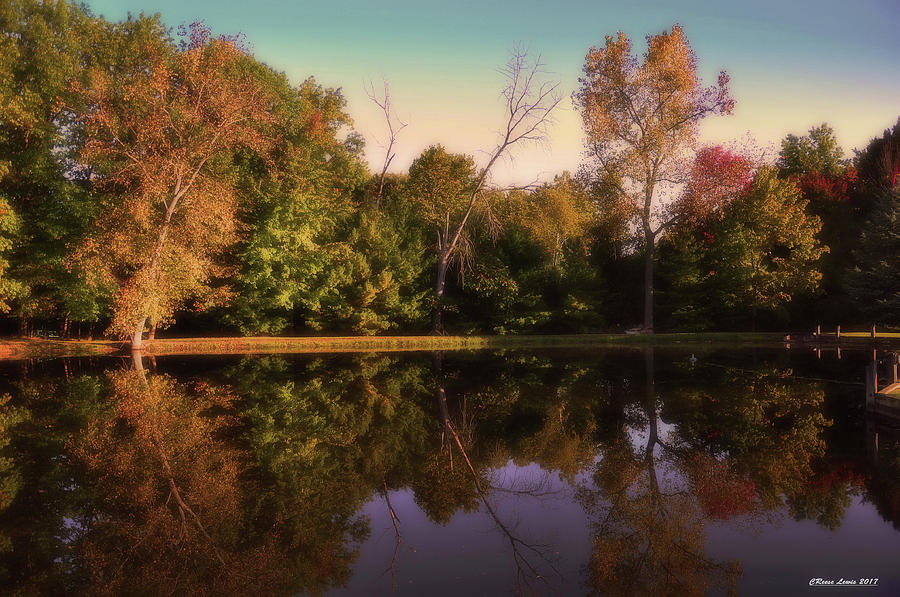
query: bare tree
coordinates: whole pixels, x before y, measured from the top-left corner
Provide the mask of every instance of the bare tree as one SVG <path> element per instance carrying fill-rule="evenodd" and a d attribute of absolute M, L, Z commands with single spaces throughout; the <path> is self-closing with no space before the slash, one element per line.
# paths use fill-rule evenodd
<path fill-rule="evenodd" d="M 366 92 L 369 98 L 383 111 L 387 125 L 389 136 L 387 144 L 385 147 L 385 155 L 382 169 L 379 178 L 378 188 L 375 197 L 375 207 L 379 207 L 382 198 L 386 174 L 391 162 L 395 156 L 393 149 L 397 136 L 408 124 L 392 114 L 389 82 L 383 78 L 383 96 L 379 96 L 375 91 L 374 84 L 370 82 Z"/>
<path fill-rule="evenodd" d="M 396 593 L 398 589 L 397 573 L 398 571 L 398 558 L 401 545 L 405 545 L 409 550 L 415 552 L 416 550 L 405 541 L 401 532 L 400 525 L 400 520 L 390 501 L 389 492 L 386 481 L 383 481 L 383 485 L 382 494 L 388 509 L 395 534 L 395 545 L 390 566 L 385 572 L 390 571 L 392 580 L 392 593 Z"/>
<path fill-rule="evenodd" d="M 516 593 L 520 595 L 552 592 L 556 592 L 547 575 L 542 572 L 544 568 L 558 578 L 562 576 L 549 552 L 549 546 L 530 543 L 522 539 L 509 524 L 503 521 L 488 497 L 490 491 L 495 489 L 492 485 L 487 487 L 483 486 L 478 472 L 470 459 L 463 440 L 451 421 L 444 387 L 438 389 L 438 400 L 444 432 L 451 439 L 449 451 L 452 465 L 452 448 L 455 443 L 471 476 L 476 491 L 486 510 L 509 545 L 516 570 Z M 540 495 L 540 489 L 519 491 L 526 495 Z M 532 584 L 533 580 L 542 582 L 540 590 Z"/>
<path fill-rule="evenodd" d="M 539 56 L 534 61 L 530 60 L 525 50 L 515 49 L 508 62 L 501 71 L 507 80 L 507 84 L 502 93 L 505 106 L 505 124 L 500 130 L 500 141 L 490 154 L 486 165 L 478 174 L 467 192 L 468 199 L 456 222 L 448 220 L 438 227 L 437 236 L 438 265 L 435 286 L 435 305 L 432 333 L 443 333 L 442 306 L 447 271 L 454 253 L 458 248 L 465 229 L 476 206 L 484 197 L 494 165 L 513 146 L 520 143 L 545 141 L 552 121 L 552 113 L 562 99 L 558 92 L 559 83 L 542 81 L 545 72 Z"/>

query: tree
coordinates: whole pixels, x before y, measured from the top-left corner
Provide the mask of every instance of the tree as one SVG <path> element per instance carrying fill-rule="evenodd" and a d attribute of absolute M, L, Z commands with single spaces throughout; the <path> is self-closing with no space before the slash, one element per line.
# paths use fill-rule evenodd
<path fill-rule="evenodd" d="M 752 180 L 753 164 L 749 158 L 726 149 L 719 145 L 703 146 L 695 155 L 687 183 L 683 191 L 674 204 L 672 210 L 677 225 L 690 228 L 699 233 L 704 231 L 712 221 L 721 216 L 729 204 L 741 191 L 745 190 Z"/>
<path fill-rule="evenodd" d="M 859 311 L 846 294 L 846 273 L 853 263 L 852 253 L 857 244 L 862 223 L 860 208 L 865 202 L 859 191 L 858 171 L 843 157 L 843 151 L 831 127 L 824 123 L 810 129 L 808 136 L 798 137 L 791 134 L 784 139 L 776 165 L 781 175 L 795 181 L 807 203 L 807 211 L 821 219 L 822 228 L 818 238 L 830 249 L 821 261 L 823 294 L 807 304 L 798 305 L 799 323 L 823 322 L 846 321 Z M 808 319 L 803 321 L 803 312 Z"/>
<path fill-rule="evenodd" d="M 893 188 L 900 184 L 900 117 L 892 129 L 886 129 L 882 137 L 873 139 L 863 151 L 857 153 L 855 163 L 861 179 L 866 183 L 887 188 Z"/>
<path fill-rule="evenodd" d="M 843 150 L 837 140 L 833 129 L 826 123 L 810 128 L 808 136 L 799 137 L 790 133 L 782 142 L 781 150 L 776 164 L 781 173 L 787 175 L 799 175 L 814 172 L 833 177 L 839 176 L 846 166 L 846 162 L 843 158 Z"/>
<path fill-rule="evenodd" d="M 270 123 L 274 98 L 248 74 L 249 57 L 231 39 L 211 37 L 209 30 L 195 22 L 178 48 L 173 47 L 158 24 L 129 21 L 120 26 L 124 42 L 134 51 L 112 69 L 92 68 L 89 82 L 79 89 L 87 107 L 77 120 L 85 141 L 80 157 L 95 171 L 98 185 L 111 195 L 96 223 L 98 232 L 86 240 L 79 253 L 96 279 L 115 283 L 117 290 L 111 331 L 131 337 L 132 348 L 139 351 L 146 322 L 162 323 L 189 297 L 205 289 L 215 265 L 215 255 L 234 239 L 235 196 L 232 181 L 216 172 L 239 146 L 258 150 L 269 142 L 265 127 Z"/>
<path fill-rule="evenodd" d="M 870 317 L 870 321 L 891 325 L 900 325 L 900 233 L 900 189 L 896 188 L 892 190 L 881 190 L 877 196 L 868 219 L 863 226 L 859 247 L 854 253 L 856 265 L 850 272 L 848 284 L 850 295 L 864 313 Z"/>
<path fill-rule="evenodd" d="M 473 216 L 490 217 L 483 209 L 485 203 L 474 202 L 469 210 L 473 191 L 478 183 L 478 175 L 474 161 L 470 156 L 449 153 L 439 144 L 425 150 L 410 166 L 405 192 L 418 205 L 417 209 L 429 231 L 436 235 L 437 275 L 434 290 L 435 301 L 432 314 L 432 331 L 437 334 L 443 328 L 442 313 L 446 274 L 452 260 L 458 263 L 463 271 L 472 256 L 472 234 L 469 219 Z M 451 228 L 454 222 L 459 223 L 464 217 L 467 225 L 457 229 L 460 233 L 456 236 L 452 252 L 445 256 L 446 248 L 454 232 Z"/>
<path fill-rule="evenodd" d="M 20 226 L 20 221 L 7 200 L 0 194 L 0 312 L 10 312 L 12 300 L 21 294 L 22 288 L 21 282 L 9 276 L 11 254 L 16 242 Z"/>
<path fill-rule="evenodd" d="M 717 268 L 712 248 L 716 240 L 717 227 L 721 222 L 735 198 L 745 191 L 752 179 L 753 164 L 749 158 L 717 146 L 708 146 L 700 149 L 696 154 L 688 183 L 670 209 L 676 221 L 660 245 L 661 306 L 668 324 L 680 330 L 703 330 L 715 325 L 717 312 L 721 307 L 717 301 L 710 301 L 709 297 L 715 295 L 714 277 L 709 273 Z"/>
<path fill-rule="evenodd" d="M 586 234 L 593 219 L 590 198 L 585 188 L 566 171 L 554 178 L 552 183 L 542 185 L 533 192 L 523 197 L 521 209 L 518 214 L 521 224 L 546 251 L 551 257 L 552 266 L 555 268 L 559 266 L 565 244 Z"/>
<path fill-rule="evenodd" d="M 715 231 L 714 262 L 720 264 L 715 274 L 725 304 L 733 308 L 749 308 L 753 316 L 754 327 L 757 310 L 773 310 L 785 305 L 796 296 L 816 291 L 822 276 L 818 268 L 818 260 L 828 250 L 816 239 L 821 227 L 821 220 L 806 213 L 806 202 L 793 182 L 779 178 L 772 168 L 762 168 L 757 173 L 748 190 L 732 202 L 721 223 Z"/>
<path fill-rule="evenodd" d="M 602 180 L 638 223 L 643 241 L 644 259 L 644 329 L 653 330 L 653 261 L 656 240 L 675 221 L 661 209 L 662 200 L 673 192 L 673 186 L 684 183 L 690 172 L 690 161 L 684 158 L 696 140 L 699 121 L 712 113 L 731 114 L 734 104 L 728 93 L 729 76 L 722 70 L 716 86 L 702 88 L 697 72 L 696 58 L 681 27 L 676 25 L 670 31 L 647 36 L 648 50 L 642 63 L 632 53 L 632 42 L 620 31 L 617 37 L 607 36 L 605 47 L 590 49 L 587 55 L 579 90 L 572 98 L 582 114 L 587 140 L 589 162 L 586 166 L 594 178 Z"/>
<path fill-rule="evenodd" d="M 69 84 L 74 80 L 83 80 L 89 64 L 106 64 L 111 46 L 106 25 L 101 19 L 93 19 L 85 8 L 58 1 L 13 0 L 0 6 L 0 86 L 0 104 L 4 108 L 0 127 L 0 195 L 4 264 L 0 280 L 0 299 L 2 310 L 20 316 L 20 330 L 27 333 L 31 316 L 43 318 L 94 320 L 101 314 L 100 302 L 68 267 L 67 246 L 82 236 L 98 201 L 88 193 L 89 172 L 72 161 L 80 141 L 71 125 L 73 112 L 80 105 Z"/>
<path fill-rule="evenodd" d="M 417 169 L 410 168 L 410 184 L 421 194 L 418 198 L 428 213 L 429 222 L 436 234 L 437 269 L 434 290 L 435 304 L 433 314 L 432 333 L 443 333 L 442 306 L 448 269 L 464 238 L 473 213 L 484 204 L 485 191 L 494 164 L 514 146 L 524 142 L 539 142 L 545 139 L 548 125 L 552 122 L 552 112 L 561 101 L 556 92 L 559 83 L 541 83 L 542 65 L 539 59 L 530 63 L 525 51 L 515 51 L 503 71 L 508 83 L 502 93 L 505 103 L 505 122 L 500 132 L 501 140 L 490 154 L 485 167 L 467 181 L 463 175 L 454 180 L 442 181 L 438 173 L 425 173 L 426 164 L 433 161 L 449 168 L 454 175 L 461 175 L 463 170 L 473 166 L 458 157 L 448 158 L 442 148 L 431 147 L 415 164 Z"/>
<path fill-rule="evenodd" d="M 341 90 L 325 88 L 311 78 L 294 88 L 283 75 L 265 68 L 259 77 L 279 101 L 273 117 L 277 141 L 266 153 L 242 152 L 236 168 L 237 190 L 245 207 L 240 216 L 246 232 L 234 251 L 234 268 L 229 277 L 235 296 L 222 311 L 222 320 L 239 328 L 242 333 L 275 333 L 302 326 L 316 330 L 351 330 L 356 333 L 371 334 L 422 320 L 425 289 L 423 275 L 426 249 L 420 237 L 417 218 L 401 195 L 396 177 L 386 176 L 380 209 L 367 204 L 366 188 L 373 183 L 363 164 L 361 139 L 354 131 L 344 132 L 352 125 Z"/>

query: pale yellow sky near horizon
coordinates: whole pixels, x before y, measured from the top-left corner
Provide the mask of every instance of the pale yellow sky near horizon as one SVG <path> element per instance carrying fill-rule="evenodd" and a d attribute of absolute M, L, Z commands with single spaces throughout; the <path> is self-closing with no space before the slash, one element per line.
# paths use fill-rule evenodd
<path fill-rule="evenodd" d="M 887 97 L 872 95 L 871 87 L 858 94 L 851 88 L 826 91 L 827 83 L 798 78 L 783 83 L 785 92 L 777 97 L 732 80 L 732 90 L 737 103 L 733 116 L 709 116 L 701 125 L 700 144 L 722 144 L 738 150 L 750 143 L 770 161 L 775 159 L 782 139 L 789 133 L 803 135 L 813 126 L 826 122 L 833 127 L 847 158 L 853 157 L 853 149 L 862 149 L 870 140 L 895 124 L 900 114 L 900 97 L 893 109 Z M 470 88 L 466 96 L 470 101 L 462 101 L 439 111 L 427 110 L 428 105 L 444 105 L 427 96 L 443 92 L 442 85 L 413 89 L 392 84 L 391 95 L 396 114 L 409 125 L 398 135 L 391 172 L 405 172 L 414 158 L 430 145 L 439 143 L 452 151 L 471 155 L 483 166 L 486 155 L 495 147 L 504 112 L 498 93 L 503 81 L 497 76 L 497 90 L 485 90 L 476 95 Z M 583 132 L 580 114 L 572 107 L 570 88 L 563 90 L 563 100 L 558 107 L 548 141 L 541 146 L 525 145 L 512 148 L 509 158 L 496 165 L 492 179 L 498 185 L 527 184 L 535 180 L 546 181 L 564 170 L 575 171 L 581 163 L 583 150 Z M 349 110 L 355 121 L 356 130 L 366 138 L 366 156 L 373 172 L 381 168 L 387 131 L 383 115 L 364 94 L 345 87 Z"/>

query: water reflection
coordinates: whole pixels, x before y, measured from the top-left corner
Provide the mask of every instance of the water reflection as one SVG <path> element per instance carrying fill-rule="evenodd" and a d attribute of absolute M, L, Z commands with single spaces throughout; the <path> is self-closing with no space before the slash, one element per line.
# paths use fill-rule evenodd
<path fill-rule="evenodd" d="M 247 357 L 237 360 L 163 360 L 140 367 L 110 361 L 92 366 L 52 363 L 14 378 L 0 404 L 0 585 L 11 594 L 320 594 L 339 589 L 352 593 L 402 591 L 415 576 L 414 568 L 440 548 L 460 555 L 431 571 L 431 594 L 451 594 L 487 579 L 464 578 L 472 557 L 498 557 L 492 585 L 520 594 L 553 592 L 634 595 L 733 593 L 754 573 L 733 555 L 709 548 L 712 528 L 750 537 L 806 519 L 825 529 L 840 529 L 854 502 L 879 513 L 872 523 L 890 527 L 896 549 L 900 524 L 900 440 L 890 424 L 879 423 L 877 450 L 873 450 L 873 429 L 846 402 L 857 388 L 823 381 L 780 354 L 701 354 L 698 362 L 681 353 L 647 349 L 604 353 L 371 354 L 339 357 Z M 448 543 L 461 520 L 479 529 L 465 555 Z M 553 532 L 564 524 L 579 511 L 587 546 Z M 370 552 L 384 532 L 391 537 L 388 551 Z"/>

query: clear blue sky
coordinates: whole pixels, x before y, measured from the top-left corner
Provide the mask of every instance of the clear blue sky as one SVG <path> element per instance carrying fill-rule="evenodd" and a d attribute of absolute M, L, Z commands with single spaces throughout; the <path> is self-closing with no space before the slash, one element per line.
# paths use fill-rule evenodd
<path fill-rule="evenodd" d="M 343 88 L 356 129 L 366 137 L 371 162 L 381 161 L 384 121 L 363 93 L 366 81 L 389 79 L 395 108 L 410 125 L 400 135 L 395 169 L 402 170 L 428 145 L 439 141 L 450 149 L 479 157 L 493 146 L 503 110 L 498 97 L 503 81 L 498 72 L 513 45 L 522 44 L 541 55 L 567 98 L 575 88 L 587 48 L 604 43 L 604 36 L 622 29 L 641 51 L 645 33 L 658 33 L 677 22 L 684 27 L 709 83 L 723 67 L 730 73 L 737 105 L 734 116 L 709 119 L 702 128 L 704 139 L 713 142 L 740 142 L 750 135 L 760 146 L 774 146 L 788 133 L 804 134 L 809 127 L 824 121 L 831 123 L 848 154 L 898 120 L 900 105 L 900 0 L 762 0 L 757 2 L 633 0 L 627 3 L 603 0 L 550 2 L 527 0 L 508 2 L 459 0 L 455 2 L 275 0 L 232 2 L 197 0 L 87 0 L 94 12 L 116 21 L 130 13 L 160 13 L 168 26 L 203 19 L 217 34 L 244 32 L 258 59 L 287 74 L 295 83 L 311 75 L 326 86 Z M 502 164 L 496 180 L 524 182 L 578 166 L 581 149 L 580 118 L 565 100 L 548 146 L 519 149 L 515 161 Z"/>

